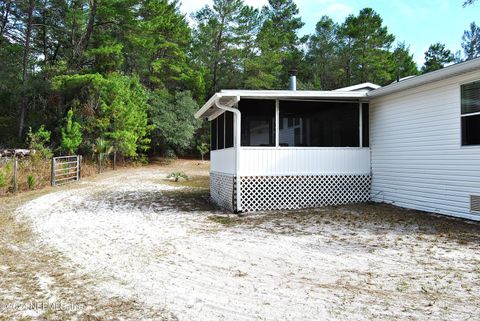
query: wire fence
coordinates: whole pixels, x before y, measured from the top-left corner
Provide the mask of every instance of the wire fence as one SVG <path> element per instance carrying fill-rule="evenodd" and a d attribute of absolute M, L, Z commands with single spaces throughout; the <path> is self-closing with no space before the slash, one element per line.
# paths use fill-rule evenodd
<path fill-rule="evenodd" d="M 84 159 L 81 155 L 54 157 L 51 159 L 43 159 L 30 155 L 0 155 L 0 195 L 35 189 L 50 185 L 55 186 L 64 185 L 73 182 L 79 181 L 82 177 L 104 172 L 110 169 L 115 169 L 117 161 L 116 153 L 111 154 L 101 154 L 93 155 L 92 158 Z M 123 163 L 125 167 L 125 160 L 121 159 Z"/>

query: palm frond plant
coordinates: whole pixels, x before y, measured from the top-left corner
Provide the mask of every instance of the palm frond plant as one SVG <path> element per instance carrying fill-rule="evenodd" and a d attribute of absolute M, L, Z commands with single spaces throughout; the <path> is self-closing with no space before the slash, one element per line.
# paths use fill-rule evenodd
<path fill-rule="evenodd" d="M 167 177 L 167 179 L 174 179 L 175 182 L 179 182 L 180 179 L 189 180 L 189 177 L 183 172 L 171 172 Z"/>
<path fill-rule="evenodd" d="M 98 163 L 99 172 L 103 171 L 102 170 L 102 167 L 104 163 L 105 158 L 107 158 L 113 151 L 113 147 L 109 141 L 98 137 L 92 147 L 93 152 L 95 157 L 97 157 Z"/>

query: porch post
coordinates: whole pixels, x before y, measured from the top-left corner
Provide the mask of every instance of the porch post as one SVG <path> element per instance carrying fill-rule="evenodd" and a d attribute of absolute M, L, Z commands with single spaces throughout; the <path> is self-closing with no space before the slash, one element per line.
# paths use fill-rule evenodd
<path fill-rule="evenodd" d="M 279 99 L 276 99 L 275 117 L 275 146 L 278 147 L 279 147 Z"/>
<path fill-rule="evenodd" d="M 234 113 L 235 132 L 234 134 L 235 138 L 235 166 L 236 188 L 236 198 L 237 206 L 236 210 L 237 212 L 241 211 L 242 207 L 241 199 L 240 164 L 241 139 L 241 113 L 238 108 L 238 103 L 240 100 L 240 96 L 235 96 L 235 104 L 236 108 L 229 107 L 220 103 L 219 98 L 215 99 L 215 105 L 220 109 L 225 111 L 229 111 Z"/>
<path fill-rule="evenodd" d="M 236 108 L 237 112 L 234 113 L 234 117 L 236 125 L 235 138 L 236 156 L 235 157 L 236 165 L 235 167 L 236 171 L 235 176 L 236 174 L 236 201 L 237 205 L 236 207 L 236 211 L 240 212 L 242 208 L 241 197 L 241 185 L 240 178 L 241 180 L 240 171 L 240 163 L 241 141 L 241 115 L 238 109 L 238 102 L 240 99 L 240 97 L 237 97 L 237 101 Z"/>

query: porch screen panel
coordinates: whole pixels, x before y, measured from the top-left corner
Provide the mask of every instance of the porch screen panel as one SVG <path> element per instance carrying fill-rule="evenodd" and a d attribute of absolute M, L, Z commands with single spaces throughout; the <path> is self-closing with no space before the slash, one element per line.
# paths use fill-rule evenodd
<path fill-rule="evenodd" d="M 362 108 L 362 131 L 363 147 L 369 147 L 369 104 L 365 103 L 363 103 Z"/>
<path fill-rule="evenodd" d="M 217 150 L 217 119 L 215 119 L 211 121 L 211 150 Z"/>
<path fill-rule="evenodd" d="M 234 117 L 232 112 L 225 112 L 225 148 L 229 148 L 234 146 Z"/>
<path fill-rule="evenodd" d="M 225 129 L 225 123 L 224 125 L 225 117 L 225 113 L 224 113 L 217 118 L 218 120 L 217 127 L 218 125 L 217 133 L 218 131 L 218 144 L 217 148 L 219 149 L 223 149 L 224 148 L 225 136 L 224 137 Z"/>
<path fill-rule="evenodd" d="M 247 99 L 242 99 L 239 103 L 239 109 L 242 115 L 241 128 L 241 146 L 275 146 L 275 100 Z"/>
<path fill-rule="evenodd" d="M 359 103 L 353 103 L 319 102 L 303 101 L 280 101 L 280 110 L 279 120 L 283 127 L 279 132 L 279 146 L 310 147 L 360 147 L 359 134 Z"/>

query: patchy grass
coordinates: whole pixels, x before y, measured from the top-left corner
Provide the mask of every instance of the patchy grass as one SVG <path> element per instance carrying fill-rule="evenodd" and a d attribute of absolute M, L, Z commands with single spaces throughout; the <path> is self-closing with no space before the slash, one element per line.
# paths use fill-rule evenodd
<path fill-rule="evenodd" d="M 228 216 L 212 215 L 214 216 L 208 216 L 208 219 L 213 222 L 220 224 L 227 227 L 234 226 L 244 223 L 245 222 L 238 217 Z"/>
<path fill-rule="evenodd" d="M 480 245 L 480 222 L 469 221 L 425 212 L 400 208 L 388 204 L 366 203 L 308 209 L 249 213 L 238 216 L 237 224 L 242 224 L 260 228 L 266 228 L 277 225 L 280 220 L 286 231 L 291 232 L 301 232 L 306 225 L 310 227 L 331 225 L 339 227 L 345 227 L 371 230 L 374 234 L 380 234 L 391 232 L 395 234 L 398 241 L 402 241 L 402 236 L 414 236 L 418 241 L 422 241 L 427 236 L 433 236 L 454 241 L 461 245 L 475 244 Z M 357 233 L 353 229 L 351 233 Z"/>
<path fill-rule="evenodd" d="M 189 176 L 189 180 L 181 180 L 177 182 L 174 181 L 166 178 L 158 181 L 159 183 L 172 186 L 186 187 L 202 189 L 208 190 L 209 188 L 209 177 L 208 177 L 197 175 L 193 176 Z"/>

